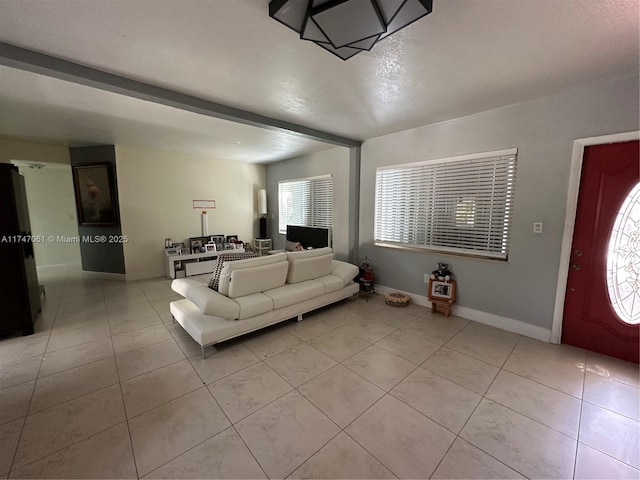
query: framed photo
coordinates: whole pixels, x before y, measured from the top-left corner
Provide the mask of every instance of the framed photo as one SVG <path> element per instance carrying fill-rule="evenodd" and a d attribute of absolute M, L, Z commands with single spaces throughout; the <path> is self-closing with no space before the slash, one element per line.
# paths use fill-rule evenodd
<path fill-rule="evenodd" d="M 435 280 L 431 279 L 429 286 L 429 298 L 439 299 L 446 300 L 455 300 L 455 281 L 444 282 L 446 281 Z"/>
<path fill-rule="evenodd" d="M 117 224 L 114 187 L 111 170 L 111 165 L 106 163 L 72 166 L 75 195 L 79 225 L 113 226 Z"/>
<path fill-rule="evenodd" d="M 215 209 L 216 207 L 216 201 L 214 200 L 193 200 L 193 209 Z"/>
<path fill-rule="evenodd" d="M 209 242 L 207 243 L 214 243 L 216 246 L 216 251 L 220 251 L 224 250 L 225 237 L 222 233 L 217 235 L 213 235 L 209 237 Z"/>
<path fill-rule="evenodd" d="M 216 244 L 206 244 L 204 245 L 205 249 L 206 254 L 207 253 L 211 252 L 215 252 L 217 251 L 216 246 Z"/>
<path fill-rule="evenodd" d="M 191 252 L 193 254 L 201 253 L 205 253 L 205 246 L 208 242 L 208 237 L 191 237 L 189 240 Z"/>

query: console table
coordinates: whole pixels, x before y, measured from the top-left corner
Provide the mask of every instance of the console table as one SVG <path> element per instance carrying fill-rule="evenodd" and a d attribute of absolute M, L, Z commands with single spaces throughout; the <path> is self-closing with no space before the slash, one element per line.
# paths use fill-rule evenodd
<path fill-rule="evenodd" d="M 184 271 L 186 276 L 213 272 L 213 267 L 218 256 L 218 252 L 209 252 L 205 253 L 172 255 L 166 255 L 165 272 L 169 278 L 177 278 L 176 273 L 178 271 Z M 182 263 L 182 268 L 178 267 Z"/>
<path fill-rule="evenodd" d="M 235 249 L 233 250 L 226 250 L 219 252 L 211 252 L 191 254 L 171 255 L 166 255 L 165 272 L 167 277 L 174 279 L 177 271 L 184 271 L 186 276 L 190 276 L 209 273 L 212 273 L 214 266 L 219 255 L 226 252 L 244 252 L 244 249 Z M 182 263 L 182 268 L 176 269 L 177 263 Z"/>

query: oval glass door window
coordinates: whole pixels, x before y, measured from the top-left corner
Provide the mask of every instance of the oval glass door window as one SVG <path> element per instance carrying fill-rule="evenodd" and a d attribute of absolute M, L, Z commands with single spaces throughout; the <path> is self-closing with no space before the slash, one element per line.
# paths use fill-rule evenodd
<path fill-rule="evenodd" d="M 616 217 L 610 238 L 607 254 L 607 285 L 610 300 L 614 310 L 621 320 L 629 324 L 640 324 L 640 182 L 631 191 L 623 203 Z"/>

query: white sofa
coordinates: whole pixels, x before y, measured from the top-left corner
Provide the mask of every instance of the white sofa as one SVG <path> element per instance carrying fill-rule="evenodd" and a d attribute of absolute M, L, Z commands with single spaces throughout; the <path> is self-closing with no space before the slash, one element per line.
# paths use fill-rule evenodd
<path fill-rule="evenodd" d="M 186 299 L 171 302 L 170 311 L 174 318 L 201 346 L 202 357 L 205 358 L 205 347 L 245 334 L 282 321 L 296 317 L 301 320 L 304 313 L 346 298 L 359 292 L 359 285 L 352 280 L 358 275 L 358 268 L 354 265 L 334 259 L 331 247 L 305 251 L 284 253 L 249 259 L 225 262 L 220 274 L 218 292 L 205 284 L 191 279 L 177 279 L 172 282 L 172 289 Z"/>

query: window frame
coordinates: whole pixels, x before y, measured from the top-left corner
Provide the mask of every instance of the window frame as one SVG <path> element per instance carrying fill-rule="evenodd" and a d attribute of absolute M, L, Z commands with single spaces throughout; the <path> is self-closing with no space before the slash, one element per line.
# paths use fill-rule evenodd
<path fill-rule="evenodd" d="M 518 148 L 512 148 L 503 150 L 377 167 L 376 172 L 374 202 L 374 245 L 383 247 L 430 253 L 435 253 L 503 261 L 508 261 L 514 208 Z M 451 164 L 454 171 L 464 166 L 465 162 L 470 165 L 469 169 L 474 175 L 466 175 L 455 189 L 451 185 L 454 173 L 444 171 Z M 487 178 L 491 183 L 490 196 L 478 194 L 483 191 L 476 185 L 475 189 L 465 190 L 465 181 L 469 182 L 480 177 L 486 184 Z M 486 237 L 487 249 L 478 249 L 479 241 L 471 239 L 475 232 Z M 404 221 L 390 219 L 389 212 L 405 211 Z M 442 245 L 454 241 L 457 234 L 462 246 Z M 493 161 L 492 170 L 481 171 L 483 165 Z M 407 241 L 395 241 L 388 238 L 405 236 Z M 459 207 L 467 202 L 467 213 L 461 212 Z M 429 192 L 424 188 L 427 184 L 433 185 Z M 465 218 L 467 223 L 459 224 L 459 218 Z M 403 230 L 402 234 L 397 232 L 399 222 Z M 408 192 L 399 198 L 398 191 Z M 386 183 L 382 172 L 388 172 Z M 473 223 L 470 217 L 469 210 L 473 211 Z M 499 222 L 494 226 L 495 218 L 500 218 Z M 397 175 L 398 180 L 393 180 L 393 175 Z M 414 221 L 406 221 L 407 216 Z M 444 185 L 438 190 L 438 184 Z M 466 240 L 466 248 L 462 244 Z"/>
<path fill-rule="evenodd" d="M 333 174 L 326 174 L 315 176 L 302 178 L 282 180 L 278 181 L 278 230 L 280 234 L 286 234 L 286 226 L 291 225 L 312 227 L 327 228 L 333 231 L 333 186 Z M 308 184 L 312 190 L 309 194 L 310 203 L 306 209 L 303 204 L 302 209 L 309 211 L 302 214 L 309 217 L 309 221 L 301 223 L 295 223 L 283 218 L 283 202 L 281 186 L 285 184 L 297 184 L 295 183 Z M 313 191 L 314 183 L 323 183 L 327 181 L 330 181 L 329 194 L 329 198 L 323 201 L 330 201 L 330 208 L 326 209 L 324 216 L 328 218 L 328 222 L 318 221 L 318 215 L 322 218 L 322 213 L 314 211 L 314 193 Z M 318 188 L 326 188 L 319 184 Z"/>

